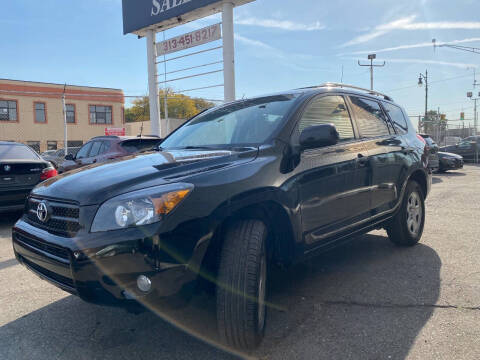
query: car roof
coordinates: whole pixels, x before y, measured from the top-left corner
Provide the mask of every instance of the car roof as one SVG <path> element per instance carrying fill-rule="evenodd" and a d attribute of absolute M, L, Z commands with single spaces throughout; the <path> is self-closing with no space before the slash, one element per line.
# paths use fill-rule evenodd
<path fill-rule="evenodd" d="M 324 93 L 330 93 L 335 94 L 335 93 L 368 97 L 378 101 L 378 100 L 394 104 L 398 106 L 390 96 L 374 91 L 347 84 L 331 83 L 325 83 L 325 84 L 294 89 L 285 91 L 270 93 L 243 99 L 237 100 L 215 107 L 217 108 L 232 104 L 239 103 L 243 101 L 282 95 L 296 95 L 300 97 L 303 95 L 308 97 L 318 95 Z"/>
<path fill-rule="evenodd" d="M 0 141 L 0 145 L 7 145 L 24 146 L 28 146 L 26 145 L 21 143 L 9 141 Z"/>
<path fill-rule="evenodd" d="M 120 141 L 139 139 L 143 139 L 160 140 L 160 137 L 153 135 L 143 135 L 141 136 L 99 136 L 91 138 L 89 141 L 98 140 L 108 140 L 122 142 Z"/>

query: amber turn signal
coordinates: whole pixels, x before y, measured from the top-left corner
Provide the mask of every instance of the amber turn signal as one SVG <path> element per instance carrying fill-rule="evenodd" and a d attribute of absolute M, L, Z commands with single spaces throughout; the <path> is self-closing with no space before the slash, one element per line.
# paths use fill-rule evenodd
<path fill-rule="evenodd" d="M 154 205 L 155 209 L 155 213 L 159 215 L 165 215 L 169 213 L 191 192 L 191 189 L 184 189 L 164 194 L 159 198 L 153 198 L 151 199 Z"/>

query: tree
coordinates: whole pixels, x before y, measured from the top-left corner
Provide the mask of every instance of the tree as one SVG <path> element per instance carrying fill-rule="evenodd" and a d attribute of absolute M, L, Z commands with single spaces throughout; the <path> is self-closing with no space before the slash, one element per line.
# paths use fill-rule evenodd
<path fill-rule="evenodd" d="M 132 102 L 133 106 L 129 108 L 125 109 L 125 122 L 134 122 L 149 121 L 150 117 L 149 100 L 147 96 L 141 97 L 143 98 L 136 99 Z"/>
<path fill-rule="evenodd" d="M 445 114 L 438 113 L 438 111 L 431 110 L 427 112 L 427 116 L 423 123 L 424 133 L 439 137 L 441 134 L 445 133 L 447 126 L 448 121 Z"/>
<path fill-rule="evenodd" d="M 213 107 L 215 104 L 200 98 L 194 98 L 181 94 L 174 93 L 171 89 L 167 89 L 167 94 L 168 114 L 170 118 L 185 119 L 191 118 L 203 110 Z M 133 101 L 133 105 L 125 110 L 125 118 L 127 122 L 150 121 L 149 99 L 147 95 Z M 161 117 L 165 119 L 165 113 L 164 90 L 160 90 L 159 94 L 159 98 Z"/>

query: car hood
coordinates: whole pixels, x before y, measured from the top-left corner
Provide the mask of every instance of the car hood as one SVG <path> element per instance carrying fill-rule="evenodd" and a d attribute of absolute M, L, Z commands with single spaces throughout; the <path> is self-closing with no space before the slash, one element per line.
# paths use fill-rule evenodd
<path fill-rule="evenodd" d="M 163 184 L 181 181 L 188 181 L 188 178 L 206 171 L 210 171 L 250 161 L 256 157 L 258 149 L 240 152 L 219 150 L 175 150 L 138 154 L 101 164 L 90 165 L 86 167 L 67 172 L 40 184 L 31 192 L 33 196 L 72 201 L 82 205 L 92 205 L 101 203 L 115 196 L 128 192 Z"/>
<path fill-rule="evenodd" d="M 457 154 L 446 152 L 438 152 L 438 156 L 441 158 L 452 157 L 450 158 L 462 159 L 463 157 Z"/>

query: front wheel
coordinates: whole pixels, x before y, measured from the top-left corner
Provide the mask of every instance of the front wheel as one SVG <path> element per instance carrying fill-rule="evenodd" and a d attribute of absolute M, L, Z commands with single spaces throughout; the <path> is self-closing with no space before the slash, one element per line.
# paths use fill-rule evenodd
<path fill-rule="evenodd" d="M 267 263 L 266 248 L 267 228 L 263 222 L 256 220 L 241 220 L 231 226 L 226 232 L 220 260 L 217 287 L 217 321 L 219 334 L 222 341 L 233 347 L 246 350 L 256 348 L 263 338 L 266 320 L 266 307 L 265 303 L 267 284 Z"/>
<path fill-rule="evenodd" d="M 387 232 L 391 241 L 397 245 L 402 246 L 412 246 L 418 243 L 422 235 L 425 221 L 425 207 L 423 191 L 417 182 L 411 180 L 407 185 L 402 203 L 401 202 L 400 208 L 387 227 Z"/>

